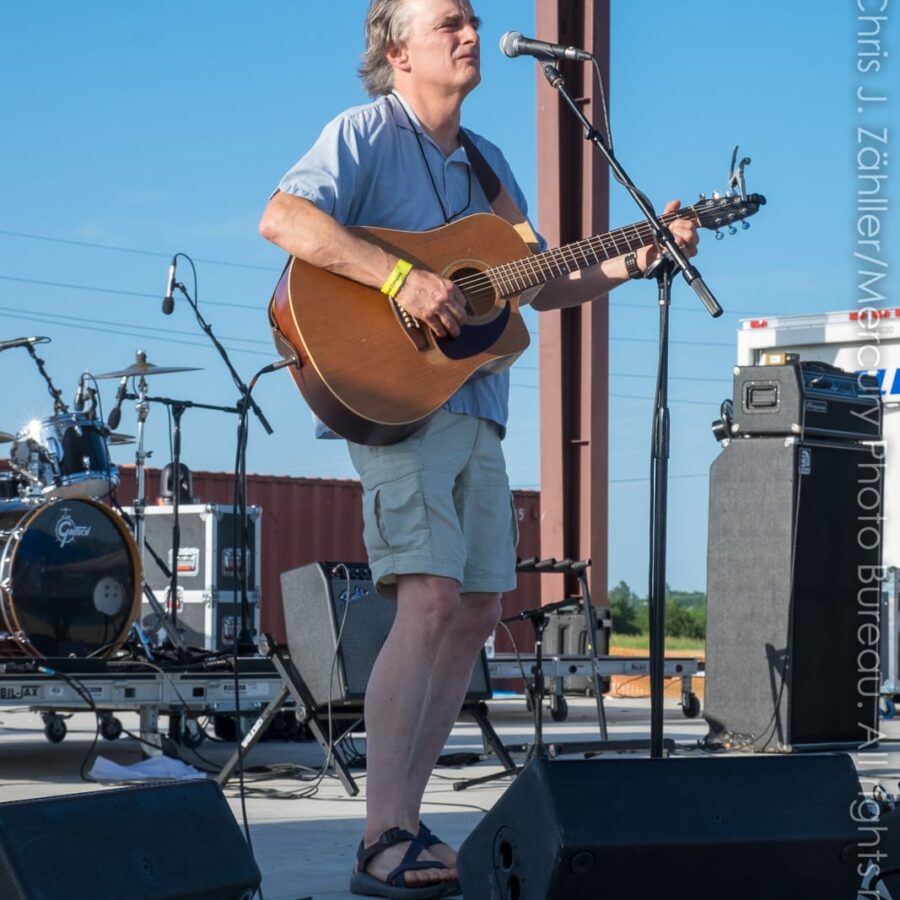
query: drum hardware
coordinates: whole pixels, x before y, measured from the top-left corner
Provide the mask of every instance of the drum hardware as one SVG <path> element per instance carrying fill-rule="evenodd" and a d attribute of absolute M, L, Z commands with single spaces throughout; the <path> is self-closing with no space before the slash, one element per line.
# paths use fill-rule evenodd
<path fill-rule="evenodd" d="M 129 445 L 135 443 L 135 436 L 127 434 L 114 432 L 110 432 L 108 436 L 108 441 L 110 445 L 117 446 Z"/>
<path fill-rule="evenodd" d="M 135 476 L 136 490 L 133 504 L 133 528 L 139 555 L 139 559 L 143 560 L 146 541 L 145 532 L 146 487 L 145 472 L 146 461 L 153 452 L 144 450 L 144 439 L 145 425 L 150 409 L 147 393 L 148 387 L 144 374 L 138 376 L 136 394 L 123 394 L 123 399 L 136 400 L 137 424 L 137 439 L 135 455 Z M 168 638 L 171 644 L 183 658 L 188 656 L 189 652 L 182 635 L 178 631 L 175 615 L 171 620 L 148 585 L 144 582 L 143 591 Z M 146 354 L 139 350 L 136 359 L 146 362 Z"/>

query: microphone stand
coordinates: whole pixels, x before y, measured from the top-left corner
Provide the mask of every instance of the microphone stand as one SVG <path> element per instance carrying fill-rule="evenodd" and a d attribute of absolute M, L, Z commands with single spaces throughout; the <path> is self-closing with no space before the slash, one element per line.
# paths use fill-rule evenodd
<path fill-rule="evenodd" d="M 236 414 L 240 412 L 239 407 L 228 407 L 162 397 L 144 396 L 143 403 L 158 403 L 166 406 L 172 411 L 173 427 L 173 475 L 175 482 L 173 493 L 172 558 L 172 563 L 169 575 L 170 579 L 169 594 L 171 601 L 171 620 L 172 628 L 177 634 L 178 556 L 180 549 L 180 523 L 179 518 L 181 483 L 181 447 L 182 443 L 181 420 L 184 413 L 187 409 L 197 408 Z M 125 394 L 123 399 L 130 400 L 142 399 L 134 394 Z M 241 614 L 243 620 L 246 616 L 242 605 Z M 185 648 L 177 647 L 182 654 Z"/>
<path fill-rule="evenodd" d="M 54 401 L 54 410 L 55 414 L 66 413 L 69 411 L 67 405 L 62 398 L 61 392 L 56 388 L 45 367 L 45 362 L 37 353 L 32 344 L 27 344 L 26 349 L 34 361 L 41 375 L 47 384 L 49 392 Z"/>
<path fill-rule="evenodd" d="M 659 220 L 649 200 L 633 183 L 598 130 L 594 128 L 571 95 L 559 70 L 549 61 L 541 64 L 545 77 L 566 103 L 584 129 L 585 140 L 594 144 L 604 156 L 614 176 L 628 191 L 650 224 L 657 248 L 664 252 L 645 275 L 657 278 L 659 311 L 659 356 L 653 420 L 651 461 L 650 549 L 649 603 L 650 607 L 651 757 L 660 759 L 664 754 L 663 725 L 666 559 L 667 496 L 670 420 L 668 406 L 668 368 L 669 316 L 672 277 L 679 270 L 713 318 L 721 315 L 722 309 L 695 267 L 687 260 L 668 229 Z"/>
<path fill-rule="evenodd" d="M 226 350 L 215 336 L 210 325 L 205 321 L 195 301 L 181 282 L 176 282 L 172 287 L 178 289 L 187 300 L 193 311 L 202 331 L 207 335 L 225 363 L 240 394 L 235 409 L 228 409 L 239 414 L 237 442 L 240 448 L 244 439 L 241 426 L 243 418 L 240 414 L 246 408 L 252 410 L 262 425 L 267 434 L 271 435 L 273 430 L 256 401 L 252 399 L 250 391 L 233 366 Z M 247 566 L 242 564 L 238 570 L 243 577 L 241 587 L 242 598 L 241 607 L 241 625 L 236 645 L 239 652 L 250 654 L 255 652 L 256 646 L 248 627 L 248 617 L 249 603 L 247 597 L 249 588 L 247 584 Z M 248 538 L 246 521 L 242 518 L 239 525 L 242 540 L 240 548 L 235 547 L 235 552 L 240 551 L 242 561 L 247 558 L 248 550 L 247 544 Z M 235 522 L 238 522 L 239 510 L 235 508 Z"/>

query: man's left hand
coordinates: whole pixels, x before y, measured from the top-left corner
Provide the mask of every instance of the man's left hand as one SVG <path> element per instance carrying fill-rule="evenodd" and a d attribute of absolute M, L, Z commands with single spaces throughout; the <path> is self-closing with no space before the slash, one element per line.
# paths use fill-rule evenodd
<path fill-rule="evenodd" d="M 677 244 L 687 258 L 693 257 L 697 252 L 699 240 L 699 234 L 696 222 L 692 219 L 684 218 L 675 218 L 668 226 Z M 643 273 L 660 254 L 652 244 L 637 251 L 637 261 L 639 268 Z M 674 212 L 680 208 L 680 200 L 672 200 L 667 203 L 663 211 L 662 216 Z"/>

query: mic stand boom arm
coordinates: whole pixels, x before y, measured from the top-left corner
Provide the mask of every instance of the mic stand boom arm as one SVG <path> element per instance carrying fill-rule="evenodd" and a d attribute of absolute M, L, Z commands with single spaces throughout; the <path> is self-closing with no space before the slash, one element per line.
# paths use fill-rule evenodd
<path fill-rule="evenodd" d="M 205 321 L 196 303 L 182 283 L 176 282 L 174 286 L 184 295 L 192 309 L 199 325 L 209 338 L 224 361 L 240 394 L 239 406 L 249 401 L 249 407 L 253 411 L 268 434 L 272 434 L 273 430 L 256 401 L 250 398 L 249 391 L 232 364 L 226 350 L 215 336 L 210 325 Z"/>
<path fill-rule="evenodd" d="M 546 78 L 571 109 L 585 130 L 585 139 L 593 143 L 601 152 L 607 161 L 614 176 L 628 191 L 650 224 L 657 247 L 664 248 L 670 259 L 682 273 L 686 281 L 694 290 L 712 317 L 720 316 L 723 310 L 712 293 L 703 281 L 698 270 L 686 258 L 668 230 L 660 221 L 647 197 L 634 184 L 621 166 L 601 134 L 588 120 L 569 92 L 559 71 L 552 63 L 544 63 L 542 67 Z"/>
<path fill-rule="evenodd" d="M 41 375 L 47 384 L 49 392 L 54 401 L 54 412 L 57 414 L 68 412 L 68 407 L 62 398 L 60 391 L 56 388 L 45 367 L 45 362 L 37 353 L 32 344 L 27 344 L 26 349 L 33 359 Z"/>

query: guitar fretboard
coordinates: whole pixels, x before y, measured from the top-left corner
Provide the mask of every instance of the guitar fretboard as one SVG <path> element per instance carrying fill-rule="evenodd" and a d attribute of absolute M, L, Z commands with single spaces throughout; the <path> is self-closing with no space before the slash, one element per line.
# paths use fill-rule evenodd
<path fill-rule="evenodd" d="M 543 284 L 554 279 L 636 250 L 652 242 L 652 233 L 648 222 L 626 226 L 604 234 L 595 236 L 485 270 L 482 274 L 489 278 L 501 297 L 509 296 Z M 693 214 L 693 207 L 660 216 L 660 220 L 666 224 L 678 218 L 686 218 Z"/>

